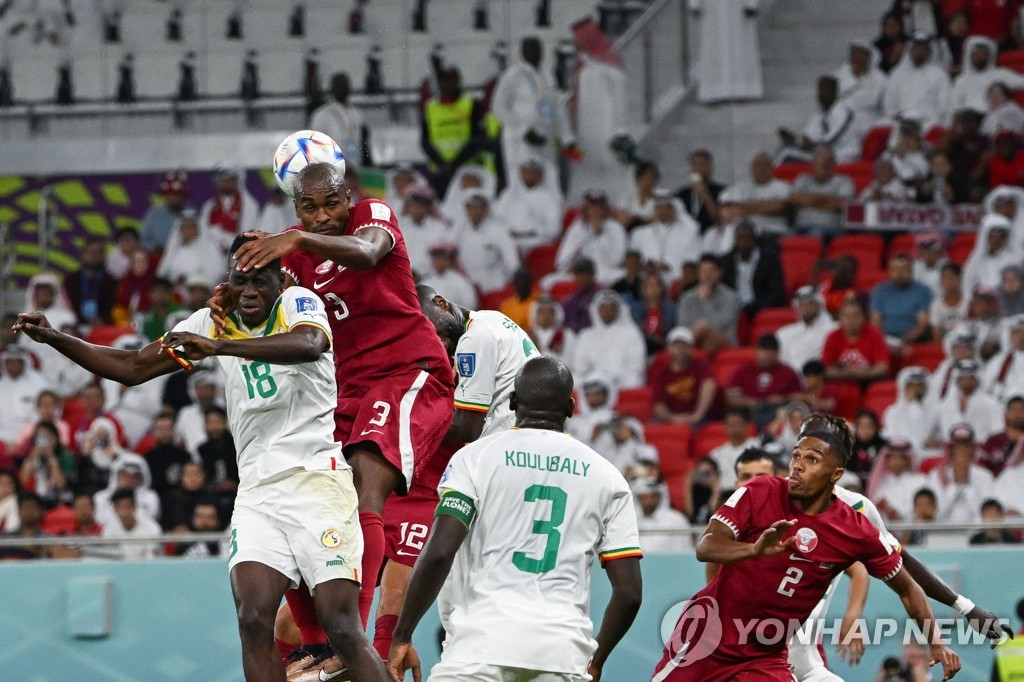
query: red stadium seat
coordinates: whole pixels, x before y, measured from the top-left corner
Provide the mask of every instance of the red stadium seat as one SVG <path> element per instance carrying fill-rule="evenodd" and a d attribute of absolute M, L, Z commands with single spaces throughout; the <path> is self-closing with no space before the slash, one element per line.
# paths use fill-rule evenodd
<path fill-rule="evenodd" d="M 110 325 L 100 325 L 92 328 L 85 340 L 96 345 L 110 346 L 121 336 L 134 333 L 133 329 L 126 327 L 121 327 Z"/>
<path fill-rule="evenodd" d="M 835 411 L 836 415 L 848 420 L 853 420 L 860 407 L 861 401 L 861 392 L 860 388 L 856 383 L 850 382 L 836 382 L 831 384 L 836 391 L 837 406 Z"/>
<path fill-rule="evenodd" d="M 862 408 L 871 410 L 881 419 L 885 409 L 894 403 L 898 394 L 898 388 L 896 382 L 891 380 L 877 381 L 870 385 L 864 395 Z"/>
<path fill-rule="evenodd" d="M 510 284 L 501 290 L 480 296 L 479 310 L 499 310 L 501 305 L 506 299 L 515 294 L 514 288 Z"/>
<path fill-rule="evenodd" d="M 726 435 L 723 422 L 716 421 L 707 423 L 699 429 L 695 435 L 694 442 L 694 454 L 699 459 L 705 457 L 714 449 L 720 445 L 724 444 L 728 439 Z"/>
<path fill-rule="evenodd" d="M 887 261 L 897 254 L 903 253 L 912 256 L 916 248 L 915 235 L 908 233 L 898 235 L 890 242 L 887 254 Z"/>
<path fill-rule="evenodd" d="M 1024 50 L 1011 50 L 1000 52 L 997 58 L 997 65 L 1019 72 L 1024 73 Z"/>
<path fill-rule="evenodd" d="M 856 162 L 836 165 L 836 175 L 844 175 L 851 178 L 855 186 L 855 190 L 858 194 L 872 182 L 873 174 L 873 163 L 869 161 L 860 161 Z"/>
<path fill-rule="evenodd" d="M 563 217 L 562 224 L 562 232 L 564 234 L 579 215 L 580 211 L 580 206 L 573 206 L 567 209 Z"/>
<path fill-rule="evenodd" d="M 936 125 L 929 129 L 923 139 L 933 148 L 941 147 L 944 143 L 947 135 L 947 131 L 944 127 Z"/>
<path fill-rule="evenodd" d="M 750 347 L 740 347 L 723 349 L 715 357 L 713 363 L 714 376 L 720 388 L 728 384 L 737 368 L 742 365 L 756 360 L 756 348 Z"/>
<path fill-rule="evenodd" d="M 750 338 L 755 343 L 765 334 L 774 333 L 780 328 L 797 320 L 797 313 L 792 307 L 765 308 L 756 314 L 751 325 Z"/>
<path fill-rule="evenodd" d="M 664 480 L 669 493 L 669 500 L 671 507 L 679 511 L 683 510 L 685 501 L 688 493 L 687 489 L 688 475 L 691 466 L 688 466 L 685 473 L 668 476 L 664 476 Z"/>
<path fill-rule="evenodd" d="M 633 417 L 644 423 L 649 422 L 653 415 L 651 391 L 647 386 L 635 389 L 624 389 L 619 392 L 617 402 L 614 408 L 615 412 Z"/>
<path fill-rule="evenodd" d="M 563 301 L 578 290 L 577 283 L 573 280 L 564 281 L 558 282 L 552 285 L 548 293 L 554 298 L 559 301 Z"/>
<path fill-rule="evenodd" d="M 859 269 L 855 281 L 855 288 L 864 292 L 871 292 L 875 286 L 889 278 L 888 270 L 877 269 Z"/>
<path fill-rule="evenodd" d="M 75 518 L 71 508 L 63 504 L 45 513 L 41 525 L 43 531 L 48 534 L 60 536 L 76 534 L 77 530 Z"/>
<path fill-rule="evenodd" d="M 556 244 L 538 246 L 531 249 L 525 258 L 525 266 L 530 270 L 533 275 L 535 282 L 539 281 L 542 277 L 555 271 L 555 260 L 559 245 Z"/>
<path fill-rule="evenodd" d="M 1011 93 L 1014 101 L 1019 105 L 1024 106 L 1024 90 L 1016 90 Z"/>
<path fill-rule="evenodd" d="M 694 439 L 694 458 L 699 459 L 707 456 L 712 450 L 728 441 L 723 422 L 716 421 L 707 423 L 698 430 Z M 756 427 L 750 423 L 748 430 L 748 436 L 752 437 L 756 435 Z"/>
<path fill-rule="evenodd" d="M 903 366 L 920 366 L 924 367 L 933 373 L 946 357 L 944 346 L 940 343 L 926 343 L 911 345 L 908 353 L 904 359 Z"/>
<path fill-rule="evenodd" d="M 830 259 L 837 259 L 842 256 L 849 255 L 857 260 L 861 269 L 876 270 L 880 268 L 884 249 L 884 241 L 882 237 L 874 234 L 848 234 L 838 236 L 830 243 L 827 254 Z"/>
<path fill-rule="evenodd" d="M 962 267 L 966 262 L 974 248 L 977 237 L 977 232 L 960 232 L 955 235 L 947 251 L 947 256 L 950 261 L 956 263 Z"/>
<path fill-rule="evenodd" d="M 783 277 L 787 295 L 791 296 L 800 287 L 809 284 L 813 284 L 812 279 L 814 271 L 814 266 L 818 259 L 817 255 L 812 258 L 808 253 L 783 251 L 780 256 L 783 272 Z"/>
<path fill-rule="evenodd" d="M 684 474 L 688 471 L 690 464 L 690 447 L 692 436 L 690 428 L 684 425 L 670 424 L 651 424 L 645 428 L 645 438 L 646 443 L 656 448 L 659 454 L 659 468 L 663 476 L 667 477 L 673 475 Z"/>
<path fill-rule="evenodd" d="M 886 150 L 892 131 L 891 126 L 878 126 L 870 130 L 864 138 L 862 145 L 861 161 L 874 162 Z"/>
<path fill-rule="evenodd" d="M 793 182 L 800 174 L 809 174 L 813 172 L 813 166 L 809 163 L 787 163 L 775 167 L 773 174 L 776 178 L 789 182 Z"/>
<path fill-rule="evenodd" d="M 797 235 L 780 237 L 779 241 L 780 251 L 784 253 L 789 252 L 798 252 L 804 254 L 810 254 L 815 258 L 820 257 L 822 250 L 822 243 L 819 237 Z"/>
<path fill-rule="evenodd" d="M 920 472 L 924 474 L 928 474 L 934 469 L 942 463 L 945 458 L 942 456 L 934 456 L 923 460 L 920 465 Z"/>
<path fill-rule="evenodd" d="M 74 429 L 77 429 L 84 416 L 85 408 L 81 398 L 74 396 L 65 399 L 62 406 L 61 413 L 62 419 Z"/>

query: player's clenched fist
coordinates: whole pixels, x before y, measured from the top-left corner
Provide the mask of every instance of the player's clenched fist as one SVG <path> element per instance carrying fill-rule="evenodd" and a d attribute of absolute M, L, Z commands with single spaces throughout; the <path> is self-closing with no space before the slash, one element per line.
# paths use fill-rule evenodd
<path fill-rule="evenodd" d="M 184 354 L 189 360 L 198 361 L 217 354 L 219 345 L 219 341 L 187 332 L 170 332 L 164 336 L 161 342 L 161 350 L 181 348 Z"/>
<path fill-rule="evenodd" d="M 421 682 L 421 677 L 420 662 L 416 651 L 412 644 L 408 642 L 403 643 L 393 642 L 390 652 L 388 664 L 388 671 L 391 677 L 394 682 L 403 682 L 405 671 L 411 668 L 414 682 Z"/>

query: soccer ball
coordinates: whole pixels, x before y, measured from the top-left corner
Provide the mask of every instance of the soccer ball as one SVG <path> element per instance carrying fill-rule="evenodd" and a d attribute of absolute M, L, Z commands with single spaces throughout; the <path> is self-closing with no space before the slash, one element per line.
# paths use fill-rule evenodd
<path fill-rule="evenodd" d="M 289 196 L 294 196 L 294 189 L 293 185 L 296 175 L 309 164 L 322 162 L 334 164 L 343 175 L 345 171 L 345 159 L 337 143 L 324 133 L 312 130 L 301 130 L 290 135 L 281 142 L 274 155 L 273 170 L 275 179 L 279 187 Z"/>

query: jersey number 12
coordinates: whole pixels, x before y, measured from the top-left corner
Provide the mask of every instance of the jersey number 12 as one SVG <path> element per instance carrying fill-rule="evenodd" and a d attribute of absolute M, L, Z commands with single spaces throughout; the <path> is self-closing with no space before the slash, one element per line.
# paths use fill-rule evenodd
<path fill-rule="evenodd" d="M 546 500 L 551 502 L 551 512 L 549 520 L 534 520 L 532 530 L 534 534 L 546 536 L 546 544 L 543 556 L 539 559 L 528 557 L 525 552 L 518 551 L 513 554 L 513 565 L 521 571 L 537 574 L 543 574 L 553 569 L 556 565 L 561 536 L 558 527 L 563 523 L 565 515 L 567 496 L 564 490 L 559 487 L 551 486 L 544 486 L 537 484 L 527 488 L 524 495 L 524 502 L 535 502 Z"/>

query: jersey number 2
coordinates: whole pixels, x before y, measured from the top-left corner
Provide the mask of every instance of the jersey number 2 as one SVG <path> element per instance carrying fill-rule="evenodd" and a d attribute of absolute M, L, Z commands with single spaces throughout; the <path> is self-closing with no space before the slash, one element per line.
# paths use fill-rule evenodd
<path fill-rule="evenodd" d="M 551 502 L 551 512 L 549 520 L 534 520 L 532 530 L 534 534 L 546 536 L 546 544 L 543 556 L 539 559 L 528 557 L 525 552 L 518 551 L 513 554 L 513 565 L 521 571 L 537 574 L 543 574 L 553 569 L 556 565 L 561 536 L 558 527 L 563 523 L 565 515 L 567 496 L 563 489 L 553 486 L 532 485 L 525 490 L 524 501 L 531 502 L 546 500 Z"/>
<path fill-rule="evenodd" d="M 795 584 L 803 577 L 803 571 L 795 567 L 789 567 L 777 590 L 778 593 L 788 597 L 792 597 L 795 590 Z"/>

